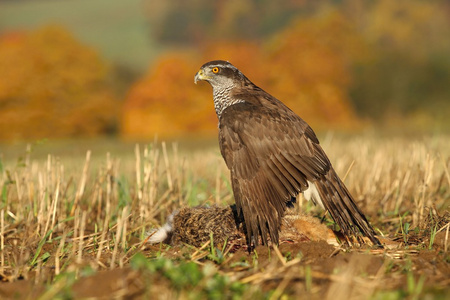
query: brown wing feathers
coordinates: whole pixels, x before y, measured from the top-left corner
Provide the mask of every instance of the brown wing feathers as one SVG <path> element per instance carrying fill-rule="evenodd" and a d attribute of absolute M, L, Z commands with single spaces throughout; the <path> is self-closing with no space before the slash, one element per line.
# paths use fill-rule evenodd
<path fill-rule="evenodd" d="M 238 181 L 233 180 L 233 194 L 239 193 L 238 198 L 235 198 L 238 209 L 242 213 L 245 220 L 246 220 L 247 234 L 247 241 L 250 245 L 253 236 L 255 239 L 255 244 L 258 244 L 257 236 L 261 236 L 263 243 L 267 245 L 267 237 L 270 235 L 271 240 L 278 241 L 278 233 L 276 229 L 279 229 L 281 222 L 281 217 L 283 216 L 285 208 L 285 203 L 279 201 L 275 202 L 269 201 L 255 201 L 256 197 L 260 199 L 265 199 L 268 197 L 275 199 L 276 195 L 273 186 L 263 180 L 257 180 L 256 183 L 250 183 L 246 181 Z"/>
<path fill-rule="evenodd" d="M 225 110 L 220 127 L 220 141 L 222 153 L 231 172 L 234 193 L 237 206 L 242 212 L 247 224 L 248 237 L 261 235 L 264 243 L 267 243 L 266 237 L 269 232 L 272 241 L 278 241 L 278 229 L 286 206 L 286 202 L 308 187 L 305 174 L 288 160 L 293 158 L 288 153 L 298 152 L 296 143 L 286 137 L 284 133 L 287 129 L 280 120 L 279 115 L 268 115 L 260 110 L 255 113 L 248 110 L 248 105 L 239 104 Z M 304 172 L 313 174 L 312 167 L 305 168 L 312 171 Z M 233 115 L 233 123 L 227 117 Z M 315 171 L 314 178 L 319 175 Z M 319 170 L 327 167 L 323 165 Z M 245 125 L 249 123 L 253 126 Z"/>
<path fill-rule="evenodd" d="M 266 236 L 270 235 L 271 240 L 278 241 L 278 229 L 286 206 L 286 202 L 308 188 L 307 181 L 315 182 L 324 206 L 346 235 L 357 235 L 359 229 L 375 243 L 379 243 L 373 235 L 373 230 L 362 213 L 355 204 L 349 193 L 333 169 L 326 155 L 318 143 L 313 132 L 309 134 L 312 138 L 301 133 L 309 130 L 309 126 L 305 125 L 305 129 L 297 128 L 303 121 L 280 122 L 278 114 L 268 114 L 263 111 L 249 112 L 245 104 L 239 104 L 229 108 L 225 111 L 221 129 L 221 144 L 222 152 L 232 173 L 233 181 L 233 190 L 238 207 L 242 212 L 248 227 L 247 237 L 250 241 L 251 237 L 261 235 L 263 243 L 267 243 Z M 285 134 L 287 127 L 298 130 L 295 138 Z M 226 122 L 228 113 L 233 115 L 233 125 Z"/>

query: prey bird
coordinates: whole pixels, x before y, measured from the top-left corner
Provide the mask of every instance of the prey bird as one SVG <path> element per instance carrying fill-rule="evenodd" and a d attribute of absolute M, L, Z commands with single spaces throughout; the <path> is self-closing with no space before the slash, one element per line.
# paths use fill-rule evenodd
<path fill-rule="evenodd" d="M 230 172 L 232 188 L 238 212 L 243 218 L 246 225 L 246 234 L 247 244 L 256 246 L 260 236 L 263 244 L 267 245 L 269 240 L 278 245 L 279 237 L 279 230 L 286 207 L 300 192 L 307 199 L 327 210 L 338 225 L 346 238 L 355 237 L 362 242 L 361 234 L 369 238 L 373 244 L 381 246 L 372 227 L 335 171 L 312 129 L 306 122 L 280 101 L 254 84 L 239 70 L 228 61 L 216 60 L 204 64 L 195 76 L 194 82 L 205 81 L 212 85 L 214 105 L 219 122 L 219 141 L 221 153 Z"/>

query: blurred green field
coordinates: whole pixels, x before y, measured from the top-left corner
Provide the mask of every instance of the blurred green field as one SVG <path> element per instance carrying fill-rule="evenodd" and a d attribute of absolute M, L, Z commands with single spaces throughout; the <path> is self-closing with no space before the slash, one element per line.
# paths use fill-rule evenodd
<path fill-rule="evenodd" d="M 143 1 L 139 0 L 93 0 L 59 1 L 48 0 L 44 1 L 0 1 L 0 33 L 10 30 L 14 31 L 26 29 L 31 29 L 48 24 L 59 24 L 68 28 L 83 42 L 97 49 L 108 60 L 124 65 L 141 72 L 145 71 L 149 64 L 161 49 L 151 38 L 150 29 L 145 17 L 145 7 Z"/>

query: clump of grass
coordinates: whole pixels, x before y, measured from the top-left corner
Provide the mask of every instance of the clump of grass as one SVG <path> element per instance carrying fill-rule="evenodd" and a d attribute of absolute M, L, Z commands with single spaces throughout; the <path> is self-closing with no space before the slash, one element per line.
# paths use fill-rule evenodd
<path fill-rule="evenodd" d="M 132 268 L 141 272 L 142 276 L 150 276 L 164 279 L 164 283 L 160 283 L 160 285 L 167 285 L 169 289 L 174 289 L 179 296 L 182 295 L 187 296 L 185 292 L 189 291 L 189 299 L 239 299 L 244 296 L 256 296 L 259 298 L 264 294 L 255 290 L 251 291 L 250 286 L 233 280 L 229 277 L 220 273 L 214 265 L 210 263 L 201 266 L 193 261 L 174 262 L 173 260 L 167 258 L 161 257 L 157 259 L 151 260 L 141 254 L 137 254 L 132 259 L 130 263 Z"/>

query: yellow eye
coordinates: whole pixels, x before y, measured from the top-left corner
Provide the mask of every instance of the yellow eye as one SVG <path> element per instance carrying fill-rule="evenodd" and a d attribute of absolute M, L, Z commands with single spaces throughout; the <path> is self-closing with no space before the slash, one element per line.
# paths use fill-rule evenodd
<path fill-rule="evenodd" d="M 219 68 L 218 67 L 214 67 L 213 69 L 212 67 L 212 72 L 216 74 L 219 72 Z"/>

